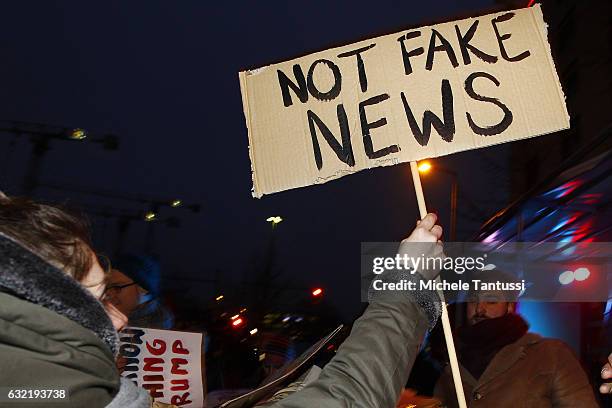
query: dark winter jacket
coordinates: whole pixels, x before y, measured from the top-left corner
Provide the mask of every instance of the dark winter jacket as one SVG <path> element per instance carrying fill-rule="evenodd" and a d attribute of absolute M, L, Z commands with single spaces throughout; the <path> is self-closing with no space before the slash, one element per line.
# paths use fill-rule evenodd
<path fill-rule="evenodd" d="M 272 408 L 306 408 L 310 407 L 333 408 L 394 408 L 405 385 L 426 332 L 435 324 L 441 312 L 439 298 L 435 292 L 407 292 L 387 293 L 371 296 L 370 304 L 362 316 L 355 322 L 350 335 L 341 346 L 336 355 L 323 369 L 318 379 L 301 390 L 275 404 Z M 397 282 L 404 280 L 418 282 L 420 276 L 394 272 L 382 275 L 386 282 Z"/>
<path fill-rule="evenodd" d="M 151 402 L 146 392 L 127 381 L 122 381 L 115 365 L 114 354 L 117 348 L 117 335 L 100 302 L 76 281 L 7 237 L 0 233 L 0 389 L 4 393 L 9 390 L 48 389 L 65 390 L 69 398 L 60 404 L 30 404 L 22 400 L 11 404 L 5 395 L 0 395 L 0 407 L 50 406 L 67 407 L 119 407 L 126 408 L 150 406 Z"/>
<path fill-rule="evenodd" d="M 527 333 L 515 342 L 504 347 L 496 354 L 479 379 L 475 379 L 467 369 L 460 367 L 463 386 L 469 408 L 489 407 L 504 408 L 526 407 L 533 408 L 595 408 L 599 406 L 595 399 L 594 394 L 586 375 L 579 362 L 567 345 L 558 340 L 543 338 L 535 333 Z M 458 406 L 450 369 L 447 367 L 436 386 L 435 395 L 449 408 Z"/>

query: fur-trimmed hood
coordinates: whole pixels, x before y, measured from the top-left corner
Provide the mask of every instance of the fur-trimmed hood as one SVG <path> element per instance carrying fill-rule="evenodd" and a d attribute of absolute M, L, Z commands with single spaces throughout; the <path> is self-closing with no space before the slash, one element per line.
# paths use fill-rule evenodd
<path fill-rule="evenodd" d="M 6 292 L 55 312 L 94 332 L 110 349 L 116 355 L 118 348 L 118 341 L 117 334 L 101 303 L 88 291 L 68 275 L 51 265 L 12 239 L 0 233 L 0 291 Z"/>

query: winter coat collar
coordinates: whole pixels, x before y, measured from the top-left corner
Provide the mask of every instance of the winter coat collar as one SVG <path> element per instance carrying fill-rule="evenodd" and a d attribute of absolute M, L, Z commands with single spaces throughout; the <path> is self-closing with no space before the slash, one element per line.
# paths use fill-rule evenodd
<path fill-rule="evenodd" d="M 528 332 L 515 342 L 506 346 L 499 351 L 490 363 L 478 381 L 479 385 L 483 385 L 491 381 L 509 369 L 518 361 L 526 357 L 526 350 L 528 347 L 541 341 L 542 337 L 537 334 Z"/>
<path fill-rule="evenodd" d="M 72 278 L 28 250 L 14 240 L 0 233 L 0 291 L 7 292 L 23 299 L 51 310 L 94 332 L 110 349 L 116 355 L 118 342 L 117 334 L 101 303 L 88 291 Z"/>

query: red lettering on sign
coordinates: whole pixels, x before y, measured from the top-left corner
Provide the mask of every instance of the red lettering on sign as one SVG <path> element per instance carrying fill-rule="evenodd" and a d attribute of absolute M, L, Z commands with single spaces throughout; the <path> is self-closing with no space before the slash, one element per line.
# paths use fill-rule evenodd
<path fill-rule="evenodd" d="M 164 396 L 163 389 L 163 384 L 155 383 L 153 384 L 143 384 L 143 388 L 148 390 L 152 398 L 161 398 Z"/>
<path fill-rule="evenodd" d="M 144 359 L 144 364 L 143 371 L 163 371 L 163 367 L 164 361 L 162 358 L 158 358 L 148 357 Z M 156 364 L 160 364 L 162 366 L 155 366 Z"/>
<path fill-rule="evenodd" d="M 146 342 L 146 346 L 149 352 L 150 353 L 154 355 L 158 356 L 162 354 L 166 351 L 166 342 L 160 339 L 156 339 L 152 342 L 152 346 L 149 342 Z"/>
<path fill-rule="evenodd" d="M 189 392 L 187 392 L 180 396 L 176 395 L 171 397 L 171 404 L 173 404 L 177 406 L 181 406 L 186 405 L 192 402 L 191 400 L 188 400 L 189 394 Z"/>
<path fill-rule="evenodd" d="M 189 372 L 185 369 L 180 368 L 180 365 L 185 365 L 189 362 L 186 359 L 182 358 L 173 358 L 171 359 L 172 365 L 171 374 L 185 375 Z"/>
<path fill-rule="evenodd" d="M 189 350 L 185 349 L 181 340 L 175 340 L 172 346 L 172 351 L 177 354 L 189 354 Z"/>
<path fill-rule="evenodd" d="M 178 380 L 171 380 L 171 386 L 170 390 L 173 391 L 184 391 L 188 389 L 189 387 L 189 383 L 188 379 L 182 379 Z"/>
<path fill-rule="evenodd" d="M 146 382 L 163 382 L 164 380 L 164 379 L 163 375 L 144 375 L 143 377 L 143 381 Z"/>

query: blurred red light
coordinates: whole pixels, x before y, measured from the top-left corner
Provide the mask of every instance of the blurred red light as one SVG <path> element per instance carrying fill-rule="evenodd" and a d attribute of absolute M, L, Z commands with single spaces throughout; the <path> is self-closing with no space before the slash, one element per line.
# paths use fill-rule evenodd
<path fill-rule="evenodd" d="M 312 291 L 312 295 L 316 297 L 322 295 L 323 291 L 321 288 L 317 288 Z"/>

